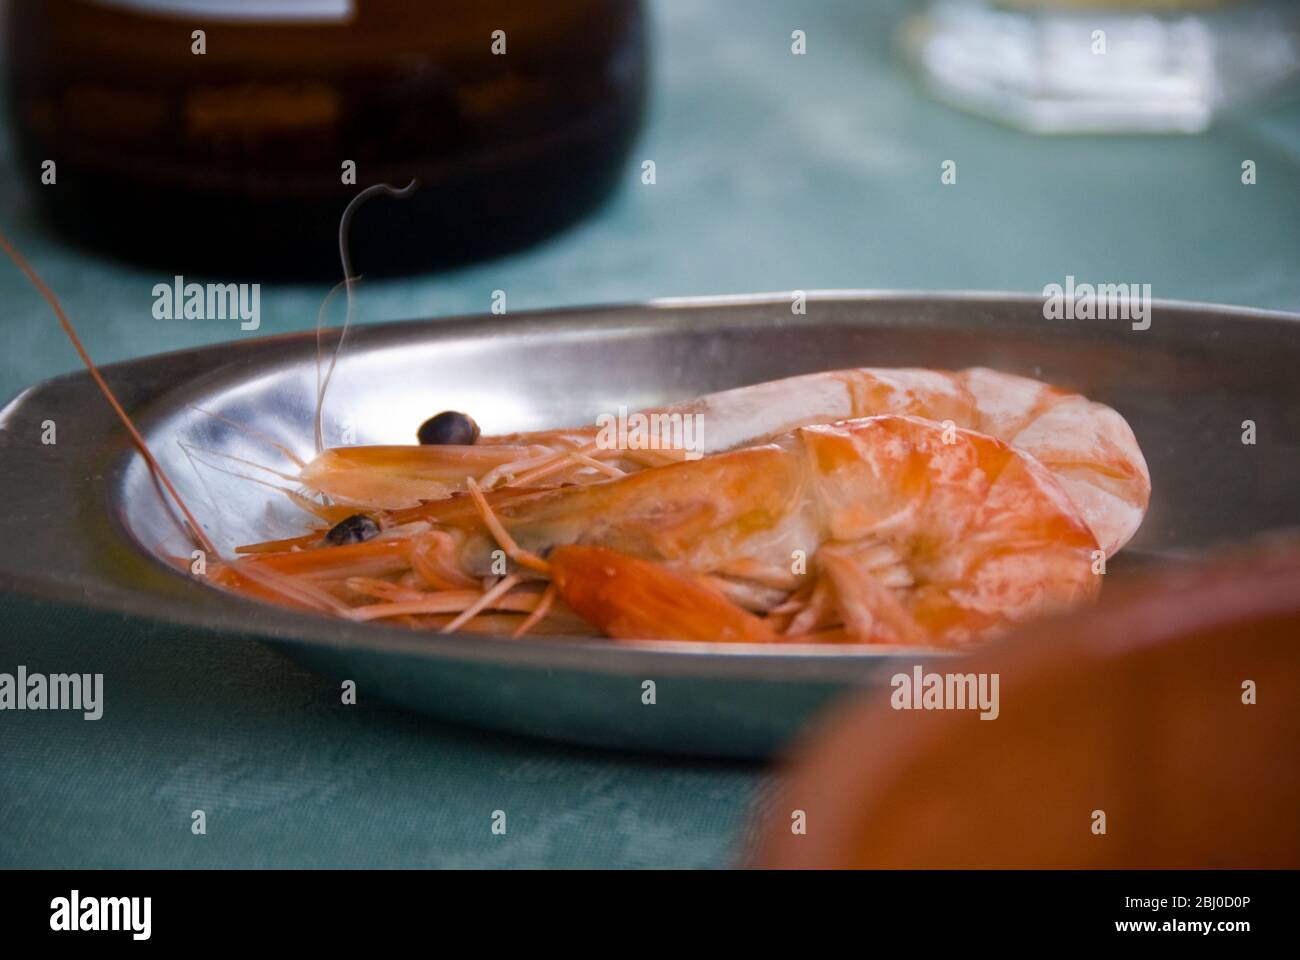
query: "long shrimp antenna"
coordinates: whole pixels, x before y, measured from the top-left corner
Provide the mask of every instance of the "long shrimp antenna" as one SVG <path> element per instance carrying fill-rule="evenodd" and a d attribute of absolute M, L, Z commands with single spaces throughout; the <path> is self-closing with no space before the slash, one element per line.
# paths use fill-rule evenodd
<path fill-rule="evenodd" d="M 315 432 L 315 450 L 318 457 L 324 450 L 322 422 L 325 390 L 322 381 L 322 346 L 325 318 L 331 304 L 339 292 L 345 288 L 347 281 L 342 280 L 333 286 L 322 301 L 318 310 L 316 321 L 316 353 L 315 376 L 316 381 Z"/>
<path fill-rule="evenodd" d="M 1 231 L 0 246 L 51 306 L 61 325 L 96 384 L 129 433 L 135 445 L 148 464 L 152 473 L 166 489 L 183 515 L 196 541 L 210 556 L 219 557 L 219 552 L 204 532 L 156 458 L 92 360 L 56 296 L 25 258 Z"/>
<path fill-rule="evenodd" d="M 322 424 L 324 398 L 349 329 L 353 311 L 353 290 L 356 282 L 348 245 L 348 234 L 355 211 L 369 198 L 381 192 L 402 200 L 419 186 L 418 180 L 412 179 L 405 187 L 397 188 L 385 183 L 372 185 L 359 192 L 348 204 L 341 217 L 339 228 L 339 250 L 346 295 L 346 307 L 344 323 L 324 378 L 319 387 L 315 416 L 315 439 L 317 456 L 324 451 L 324 444 Z M 319 329 L 318 325 L 318 350 L 319 346 Z"/>

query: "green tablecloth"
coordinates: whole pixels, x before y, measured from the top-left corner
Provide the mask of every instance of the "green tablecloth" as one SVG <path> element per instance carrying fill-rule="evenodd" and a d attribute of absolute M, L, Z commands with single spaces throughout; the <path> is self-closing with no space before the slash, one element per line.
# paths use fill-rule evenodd
<path fill-rule="evenodd" d="M 652 6 L 655 74 L 648 128 L 628 163 L 626 184 L 600 214 L 533 251 L 446 274 L 366 284 L 358 298 L 361 321 L 485 311 L 494 289 L 506 290 L 511 310 L 664 296 L 840 287 L 1041 289 L 1072 274 L 1081 281 L 1151 283 L 1154 296 L 1300 310 L 1300 108 L 1294 103 L 1257 110 L 1198 138 L 1033 138 L 938 105 L 921 92 L 893 55 L 892 30 L 904 3 L 666 0 Z M 6 600 L 0 625 L 0 670 L 104 672 L 107 694 L 104 718 L 92 723 L 62 712 L 0 713 L 0 866 L 338 865 L 551 866 L 723 865 L 734 860 L 767 774 L 752 765 L 684 762 L 603 754 L 458 729 L 367 702 L 342 709 L 336 689 L 261 646 Z M 149 314 L 158 273 L 82 256 L 63 247 L 36 222 L 22 187 L 37 180 L 0 141 L 0 220 L 62 297 L 100 362 L 241 336 L 233 323 L 155 320 Z M 76 359 L 35 294 L 0 263 L 0 395 L 76 366 Z M 263 288 L 261 334 L 308 328 L 324 290 L 317 286 Z M 148 211 L 165 230 L 203 229 L 176 211 Z M 190 812 L 207 811 L 208 835 L 191 835 Z M 807 56 L 789 53 L 793 29 L 807 31 Z M 491 835 L 492 811 L 507 811 L 508 834 Z M 644 159 L 656 161 L 657 184 L 639 183 Z M 957 162 L 957 184 L 939 183 L 944 160 Z M 1244 160 L 1256 162 L 1258 185 L 1239 182 Z"/>

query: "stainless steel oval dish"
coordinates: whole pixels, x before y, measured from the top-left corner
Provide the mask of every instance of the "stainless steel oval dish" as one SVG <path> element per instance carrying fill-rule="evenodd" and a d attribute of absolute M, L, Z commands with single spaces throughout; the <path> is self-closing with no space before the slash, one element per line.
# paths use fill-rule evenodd
<path fill-rule="evenodd" d="M 1076 389 L 1119 410 L 1132 425 L 1148 458 L 1154 489 L 1147 521 L 1107 576 L 1120 580 L 1136 567 L 1186 557 L 1217 543 L 1296 523 L 1300 513 L 1300 317 L 1225 307 L 1156 302 L 1149 330 L 1135 330 L 1127 320 L 1045 320 L 1040 298 L 1014 295 L 827 292 L 808 296 L 806 315 L 794 315 L 788 295 L 659 301 L 648 304 L 365 326 L 352 331 L 325 405 L 326 442 L 411 442 L 419 422 L 442 408 L 467 409 L 489 433 L 586 422 L 596 415 L 798 373 L 860 365 L 957 368 L 982 364 Z M 149 472 L 85 374 L 74 374 L 31 387 L 0 412 L 0 490 L 10 509 L 0 516 L 0 588 L 226 635 L 260 638 L 333 677 L 354 679 L 364 693 L 452 719 L 502 730 L 605 746 L 707 755 L 765 755 L 785 741 L 826 700 L 849 686 L 881 681 L 919 660 L 915 653 L 842 647 L 768 647 L 441 635 L 291 612 L 222 593 L 182 573 L 169 557 L 188 556 L 191 546 Z M 250 478 L 267 477 L 248 464 L 286 467 L 274 444 L 311 456 L 316 375 L 316 337 L 306 334 L 243 341 L 112 365 L 103 372 L 219 548 L 300 531 L 305 517 L 287 498 Z M 41 423 L 58 422 L 58 444 L 41 444 Z M 655 705 L 642 703 L 645 680 L 656 683 Z M 1256 443 L 1243 444 L 1243 422 L 1255 423 Z"/>

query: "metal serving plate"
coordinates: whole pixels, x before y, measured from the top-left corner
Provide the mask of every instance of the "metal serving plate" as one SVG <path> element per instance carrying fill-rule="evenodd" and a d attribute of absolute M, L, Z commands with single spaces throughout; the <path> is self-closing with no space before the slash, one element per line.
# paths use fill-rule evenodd
<path fill-rule="evenodd" d="M 795 315 L 788 295 L 659 301 L 651 304 L 368 326 L 353 330 L 326 404 L 327 441 L 353 434 L 356 443 L 410 442 L 420 421 L 445 407 L 469 410 L 489 433 L 590 421 L 596 415 L 798 373 L 859 365 L 986 366 L 1043 378 L 1113 405 L 1131 422 L 1148 459 L 1155 488 L 1144 527 L 1108 576 L 1294 522 L 1300 514 L 1300 317 L 1223 307 L 1156 302 L 1147 331 L 1120 320 L 1044 320 L 1040 298 L 1014 295 L 828 292 L 808 296 L 806 315 Z M 355 679 L 360 693 L 484 727 L 604 746 L 708 755 L 765 755 L 783 743 L 827 699 L 853 685 L 880 683 L 917 654 L 864 648 L 753 647 L 436 635 L 292 612 L 218 592 L 165 561 L 192 549 L 153 480 L 86 374 L 74 374 L 31 387 L 0 412 L 0 541 L 0 588 L 225 635 L 260 638 L 337 679 Z M 287 469 L 273 442 L 310 457 L 316 376 L 316 338 L 305 334 L 237 342 L 112 365 L 103 371 L 219 548 L 299 531 L 305 516 L 278 493 L 238 475 L 254 473 L 235 459 Z M 40 443 L 45 420 L 57 423 L 57 445 Z M 1242 444 L 1244 420 L 1256 422 L 1257 444 Z M 655 680 L 655 704 L 642 703 L 645 680 Z"/>

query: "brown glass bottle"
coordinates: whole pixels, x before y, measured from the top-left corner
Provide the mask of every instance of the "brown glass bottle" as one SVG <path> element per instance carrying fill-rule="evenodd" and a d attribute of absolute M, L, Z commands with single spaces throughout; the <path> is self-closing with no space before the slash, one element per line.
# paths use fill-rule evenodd
<path fill-rule="evenodd" d="M 22 166 L 39 206 L 66 237 L 108 253 L 180 273 L 231 273 L 268 278 L 338 276 L 338 218 L 348 201 L 369 184 L 421 182 L 409 199 L 374 198 L 358 211 L 350 244 L 357 271 L 372 274 L 435 268 L 520 248 L 570 223 L 594 207 L 620 178 L 642 114 L 647 61 L 641 0 L 16 0 L 6 29 L 8 90 Z M 55 184 L 41 184 L 45 161 L 54 161 Z"/>

